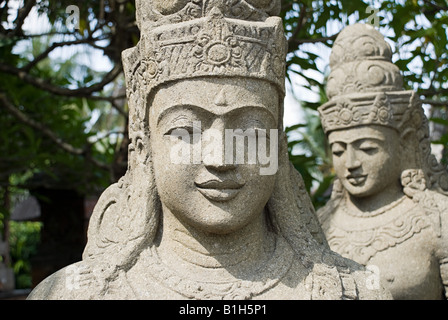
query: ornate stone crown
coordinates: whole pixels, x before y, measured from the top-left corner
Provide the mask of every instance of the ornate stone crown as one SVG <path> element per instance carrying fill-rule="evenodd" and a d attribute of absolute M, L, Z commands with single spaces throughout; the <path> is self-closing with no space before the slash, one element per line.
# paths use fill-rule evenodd
<path fill-rule="evenodd" d="M 410 109 L 417 97 L 413 91 L 399 91 L 395 92 L 380 92 L 353 94 L 341 97 L 327 103 L 318 109 L 321 117 L 323 128 L 326 133 L 336 130 L 364 125 L 374 125 L 372 124 L 387 126 L 399 130 L 401 129 L 410 116 Z"/>
<path fill-rule="evenodd" d="M 197 19 L 208 15 L 211 10 L 218 8 L 227 18 L 250 21 L 264 21 L 270 16 L 278 16 L 281 9 L 281 0 L 136 0 L 137 22 L 141 30 L 157 26 L 170 24 Z"/>
<path fill-rule="evenodd" d="M 128 90 L 136 91 L 136 80 L 145 87 L 147 93 L 158 85 L 171 81 L 212 76 L 239 76 L 266 80 L 278 86 L 279 90 L 284 91 L 286 44 L 281 17 L 269 17 L 269 12 L 275 12 L 280 1 L 253 0 L 249 1 L 228 0 L 214 1 L 201 0 L 167 1 L 153 0 L 151 1 L 137 1 L 138 6 L 143 7 L 138 18 L 141 31 L 141 38 L 139 44 L 123 53 L 123 60 Z"/>
<path fill-rule="evenodd" d="M 375 124 L 387 126 L 399 130 L 408 119 L 412 110 L 418 102 L 418 98 L 413 91 L 403 91 L 403 80 L 399 69 L 391 62 L 392 56 L 392 50 L 382 35 L 371 26 L 362 24 L 355 24 L 344 29 L 335 41 L 330 60 L 331 73 L 327 85 L 327 94 L 329 101 L 318 109 L 321 116 L 323 128 L 326 133 L 334 130 L 368 124 Z"/>

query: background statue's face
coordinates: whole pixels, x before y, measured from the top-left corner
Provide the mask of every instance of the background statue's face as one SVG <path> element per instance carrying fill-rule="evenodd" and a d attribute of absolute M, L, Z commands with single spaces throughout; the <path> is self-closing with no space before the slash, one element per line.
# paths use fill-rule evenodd
<path fill-rule="evenodd" d="M 397 131 L 387 127 L 372 125 L 344 129 L 334 131 L 329 134 L 329 141 L 333 156 L 333 163 L 335 171 L 343 186 L 352 196 L 359 197 L 366 197 L 375 195 L 399 183 L 401 174 L 400 140 Z"/>
<path fill-rule="evenodd" d="M 257 161 L 249 163 L 248 144 L 249 139 L 245 138 L 244 147 L 230 153 L 236 157 L 229 163 L 229 149 L 226 145 L 226 133 L 253 132 L 262 129 L 269 134 L 271 129 L 278 130 L 279 106 L 279 95 L 275 87 L 266 82 L 259 80 L 236 78 L 193 79 L 184 80 L 162 86 L 150 100 L 150 122 L 152 156 L 157 188 L 162 204 L 184 223 L 207 232 L 223 234 L 235 231 L 243 227 L 262 212 L 273 191 L 276 175 L 260 175 L 261 164 Z M 242 151 L 244 156 L 244 163 L 235 161 Z M 268 137 L 266 149 L 270 151 L 270 141 Z M 258 139 L 257 144 L 263 143 L 262 139 Z M 234 146 L 239 146 L 234 139 Z"/>

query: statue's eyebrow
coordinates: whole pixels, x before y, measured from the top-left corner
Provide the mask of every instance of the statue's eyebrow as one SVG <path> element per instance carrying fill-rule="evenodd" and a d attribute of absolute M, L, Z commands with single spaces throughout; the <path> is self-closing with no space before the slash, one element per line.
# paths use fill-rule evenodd
<path fill-rule="evenodd" d="M 341 145 L 343 145 L 345 148 L 347 145 L 347 143 L 343 141 L 334 141 L 330 143 L 330 146 L 332 146 L 336 144 Z"/>
<path fill-rule="evenodd" d="M 249 109 L 254 110 L 254 111 L 257 110 L 264 112 L 262 113 L 268 114 L 276 124 L 278 120 L 268 107 L 262 105 L 252 104 L 254 105 L 249 105 L 240 107 L 233 109 L 224 115 L 232 117 L 233 116 L 238 116 L 238 112 L 243 109 L 246 111 Z M 259 121 L 259 119 L 252 118 L 250 119 L 255 120 Z"/>
<path fill-rule="evenodd" d="M 335 139 L 335 140 L 330 142 L 330 145 L 332 145 L 336 143 L 341 144 L 347 145 L 348 144 L 360 144 L 362 143 L 370 140 L 383 142 L 387 140 L 385 138 L 369 136 L 367 137 L 358 138 L 343 140 L 339 139 Z"/>
<path fill-rule="evenodd" d="M 169 107 L 163 110 L 158 116 L 157 121 L 157 126 L 166 116 L 166 115 L 172 112 L 189 110 L 200 113 L 204 114 L 205 112 L 205 117 L 210 118 L 217 116 L 230 116 L 236 113 L 240 110 L 243 109 L 247 110 L 247 108 L 251 108 L 255 110 L 261 110 L 265 112 L 271 116 L 275 122 L 277 122 L 276 118 L 269 109 L 269 108 L 263 105 L 251 104 L 247 106 L 243 106 L 235 108 L 227 112 L 216 114 L 212 112 L 208 109 L 204 107 L 191 104 L 178 104 Z"/>
<path fill-rule="evenodd" d="M 208 110 L 204 108 L 195 105 L 185 104 L 180 104 L 178 105 L 174 105 L 167 108 L 162 111 L 158 116 L 157 121 L 157 125 L 159 125 L 162 120 L 169 114 L 173 112 L 185 112 L 186 110 L 196 112 L 204 113 L 208 113 L 207 117 L 212 117 L 213 114 Z"/>

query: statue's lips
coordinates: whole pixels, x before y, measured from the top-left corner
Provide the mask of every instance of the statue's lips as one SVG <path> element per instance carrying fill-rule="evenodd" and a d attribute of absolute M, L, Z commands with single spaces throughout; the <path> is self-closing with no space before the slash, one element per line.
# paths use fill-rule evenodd
<path fill-rule="evenodd" d="M 351 184 L 354 186 L 358 186 L 364 184 L 367 178 L 367 175 L 350 175 L 345 178 L 349 181 L 350 185 Z"/>
<path fill-rule="evenodd" d="M 220 181 L 216 180 L 211 180 L 205 182 L 199 183 L 195 183 L 196 187 L 197 187 L 199 192 L 209 199 L 209 200 L 222 202 L 231 200 L 236 197 L 241 190 L 245 183 L 241 183 L 231 180 Z"/>

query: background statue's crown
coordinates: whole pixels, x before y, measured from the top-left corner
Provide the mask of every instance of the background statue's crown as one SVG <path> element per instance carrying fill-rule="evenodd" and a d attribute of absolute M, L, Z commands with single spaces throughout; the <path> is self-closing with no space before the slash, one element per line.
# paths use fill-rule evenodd
<path fill-rule="evenodd" d="M 161 84 L 171 81 L 211 76 L 238 76 L 266 80 L 276 85 L 284 92 L 285 72 L 285 61 L 287 49 L 281 18 L 270 16 L 279 12 L 280 0 L 141 0 L 136 2 L 138 24 L 141 31 L 140 43 L 134 48 L 126 50 L 123 54 L 123 60 L 128 89 L 134 91 L 136 77 L 145 87 L 147 92 Z"/>
<path fill-rule="evenodd" d="M 324 132 L 367 124 L 374 124 L 383 125 L 399 129 L 406 119 L 408 110 L 417 98 L 413 91 L 403 91 L 403 78 L 397 66 L 392 63 L 392 49 L 381 34 L 373 26 L 364 24 L 355 24 L 345 28 L 338 36 L 333 47 L 330 59 L 331 72 L 328 79 L 327 88 L 327 95 L 330 101 L 319 108 Z"/>

